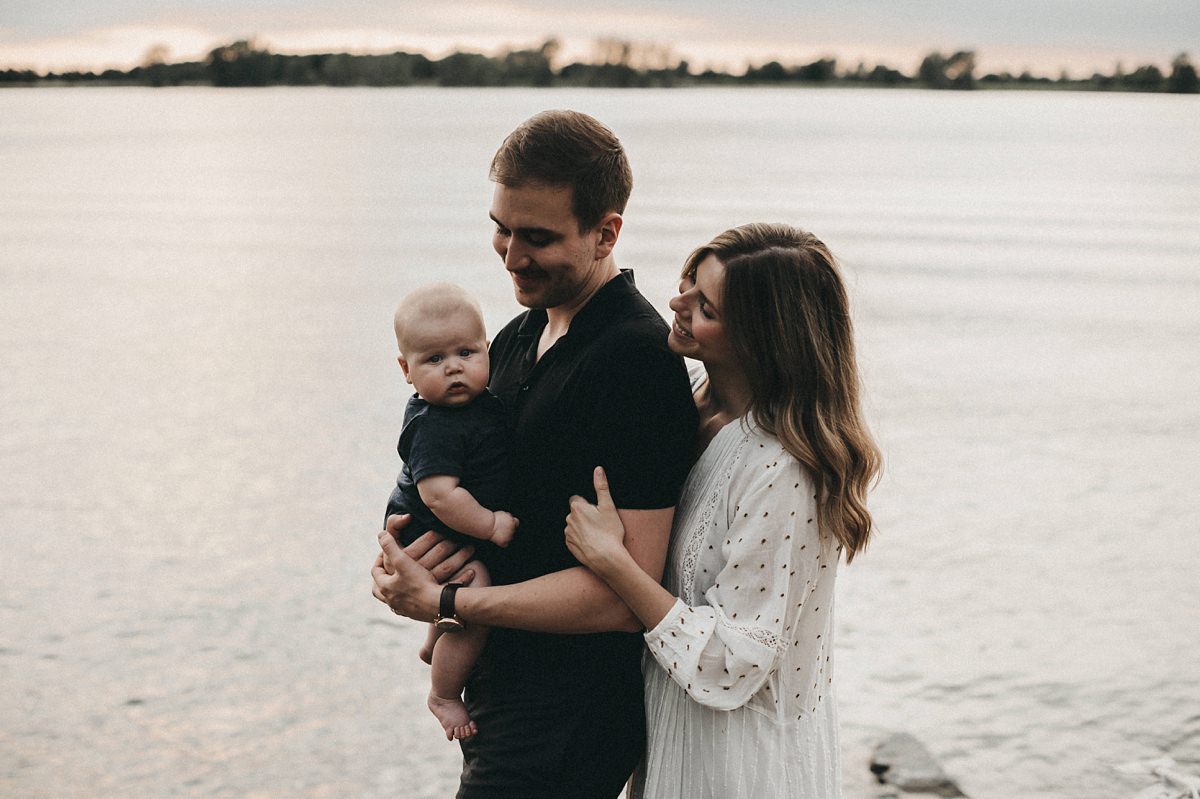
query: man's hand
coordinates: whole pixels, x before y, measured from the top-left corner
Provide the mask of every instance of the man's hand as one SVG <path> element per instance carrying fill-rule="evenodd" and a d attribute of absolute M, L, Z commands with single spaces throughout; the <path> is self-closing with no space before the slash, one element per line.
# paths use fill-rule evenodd
<path fill-rule="evenodd" d="M 453 577 L 459 582 L 469 584 L 474 577 L 474 571 L 463 568 L 475 551 L 469 546 L 460 548 L 431 531 L 424 534 L 407 547 L 401 549 L 394 535 L 409 522 L 411 517 L 404 515 L 393 515 L 387 521 L 387 529 L 379 533 L 378 538 L 382 551 L 372 566 L 373 595 L 396 613 L 421 621 L 431 621 L 436 617 L 441 593 L 439 584 Z"/>
<path fill-rule="evenodd" d="M 469 583 L 474 576 L 472 572 L 467 580 L 461 579 L 460 570 L 473 556 L 475 551 L 473 546 L 460 547 L 453 542 L 446 540 L 436 532 L 427 531 L 403 549 L 404 553 L 432 573 L 437 582 L 442 583 L 449 581 L 452 576 L 459 575 L 458 582 Z M 398 534 L 411 520 L 411 514 L 396 514 L 388 517 L 385 530 L 396 540 L 400 540 Z"/>

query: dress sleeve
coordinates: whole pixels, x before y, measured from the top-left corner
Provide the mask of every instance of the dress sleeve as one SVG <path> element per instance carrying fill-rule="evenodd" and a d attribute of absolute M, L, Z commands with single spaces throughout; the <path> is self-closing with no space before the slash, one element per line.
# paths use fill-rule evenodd
<path fill-rule="evenodd" d="M 800 622 L 823 559 L 837 554 L 822 553 L 815 516 L 812 483 L 798 462 L 784 454 L 774 462 L 752 464 L 746 468 L 758 472 L 731 484 L 728 515 L 713 522 L 729 524 L 722 538 L 711 532 L 704 545 L 720 546 L 722 562 L 714 583 L 703 595 L 703 604 L 688 606 L 680 599 L 655 628 L 645 634 L 649 651 L 667 673 L 698 703 L 720 710 L 731 710 L 745 705 L 778 666 L 790 641 L 790 633 Z"/>

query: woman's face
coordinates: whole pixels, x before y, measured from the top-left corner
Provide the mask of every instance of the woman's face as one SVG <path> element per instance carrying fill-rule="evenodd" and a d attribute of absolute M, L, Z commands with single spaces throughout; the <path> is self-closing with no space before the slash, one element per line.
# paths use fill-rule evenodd
<path fill-rule="evenodd" d="M 678 295 L 670 301 L 669 306 L 675 313 L 668 341 L 670 349 L 677 354 L 699 360 L 711 365 L 734 365 L 735 358 L 722 316 L 722 297 L 725 267 L 714 255 L 710 255 L 699 263 L 693 273 L 681 279 Z"/>

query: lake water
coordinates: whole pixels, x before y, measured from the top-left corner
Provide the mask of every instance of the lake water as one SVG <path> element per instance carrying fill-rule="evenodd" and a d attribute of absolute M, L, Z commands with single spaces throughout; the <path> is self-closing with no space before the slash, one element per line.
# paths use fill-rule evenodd
<path fill-rule="evenodd" d="M 714 89 L 665 91 L 80 89 L 0 91 L 0 795 L 27 797 L 432 797 L 452 794 L 459 759 L 424 708 L 428 671 L 414 657 L 423 629 L 388 613 L 368 592 L 375 529 L 397 465 L 394 447 L 406 391 L 395 363 L 389 313 L 414 282 L 452 278 L 479 293 L 492 331 L 518 310 L 490 242 L 488 160 L 505 134 L 527 115 L 551 106 L 593 112 L 624 139 L 637 181 L 617 255 L 664 312 L 684 254 L 725 227 L 751 220 L 784 220 L 816 231 L 843 260 L 853 294 L 869 414 L 887 456 L 887 472 L 872 501 L 881 533 L 866 555 L 841 574 L 837 666 L 848 799 L 870 795 L 869 748 L 887 730 L 909 730 L 925 742 L 972 797 L 1122 799 L 1147 783 L 1113 771 L 1113 765 L 1165 755 L 1200 773 L 1200 502 L 1200 97 L 1060 93 Z"/>

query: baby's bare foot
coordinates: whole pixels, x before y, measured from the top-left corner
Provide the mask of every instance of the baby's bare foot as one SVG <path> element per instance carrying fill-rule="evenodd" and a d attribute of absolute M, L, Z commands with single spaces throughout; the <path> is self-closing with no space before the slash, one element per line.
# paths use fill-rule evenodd
<path fill-rule="evenodd" d="M 464 703 L 458 698 L 443 698 L 430 693 L 428 699 L 428 707 L 441 724 L 448 740 L 459 740 L 469 738 L 476 734 L 478 728 L 470 718 Z"/>

